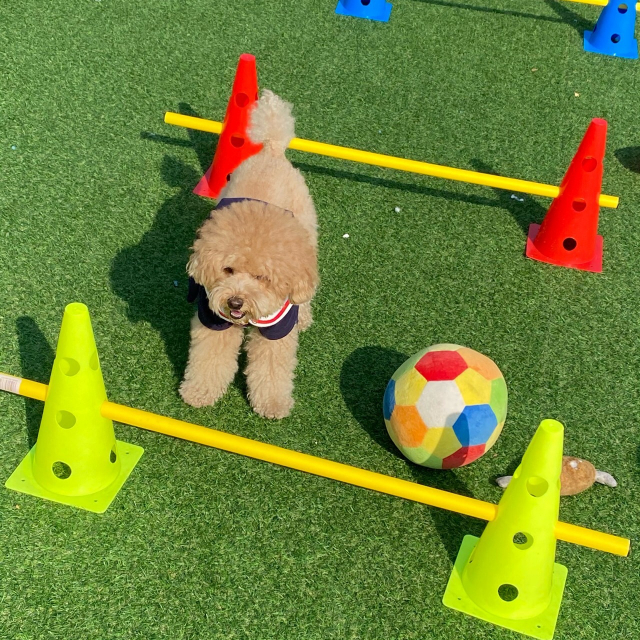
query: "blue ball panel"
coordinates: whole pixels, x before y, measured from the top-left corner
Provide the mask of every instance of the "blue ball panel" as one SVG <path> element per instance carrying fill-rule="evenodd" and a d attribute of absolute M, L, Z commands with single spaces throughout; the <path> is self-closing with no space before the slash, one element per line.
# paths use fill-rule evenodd
<path fill-rule="evenodd" d="M 467 406 L 454 424 L 453 428 L 456 435 L 463 447 L 484 444 L 489 438 L 498 424 L 497 419 L 489 404 Z"/>
<path fill-rule="evenodd" d="M 395 380 L 391 379 L 388 384 L 385 391 L 383 402 L 383 415 L 386 420 L 391 420 L 391 415 L 395 406 Z"/>

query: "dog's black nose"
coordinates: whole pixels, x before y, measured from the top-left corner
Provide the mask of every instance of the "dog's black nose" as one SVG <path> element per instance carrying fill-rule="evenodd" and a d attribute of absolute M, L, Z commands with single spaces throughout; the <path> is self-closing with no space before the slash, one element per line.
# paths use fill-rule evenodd
<path fill-rule="evenodd" d="M 243 305 L 243 299 L 239 297 L 230 297 L 227 301 L 228 306 L 230 309 L 237 310 L 241 309 Z"/>

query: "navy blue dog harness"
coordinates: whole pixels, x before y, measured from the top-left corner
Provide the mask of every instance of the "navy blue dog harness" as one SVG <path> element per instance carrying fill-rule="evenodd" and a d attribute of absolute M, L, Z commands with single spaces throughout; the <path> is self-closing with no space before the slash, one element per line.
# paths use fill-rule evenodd
<path fill-rule="evenodd" d="M 293 305 L 287 301 L 279 311 L 268 318 L 260 319 L 250 324 L 256 327 L 262 336 L 270 340 L 277 340 L 285 337 L 292 331 L 298 320 L 299 305 Z M 205 287 L 190 277 L 187 299 L 190 303 L 197 302 L 198 319 L 203 325 L 212 330 L 219 331 L 229 329 L 233 323 L 212 310 L 209 304 L 209 300 Z M 213 212 L 225 208 L 234 203 L 249 200 L 266 203 L 250 198 L 223 198 L 216 206 Z M 292 215 L 292 211 L 286 211 Z"/>

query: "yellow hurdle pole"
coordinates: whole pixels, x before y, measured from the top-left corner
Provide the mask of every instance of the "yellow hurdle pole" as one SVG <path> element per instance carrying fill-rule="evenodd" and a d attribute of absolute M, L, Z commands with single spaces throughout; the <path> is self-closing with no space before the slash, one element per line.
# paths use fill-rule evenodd
<path fill-rule="evenodd" d="M 490 521 L 496 517 L 498 506 L 486 502 L 332 461 L 167 417 L 105 401 L 101 408 L 102 417 L 122 423 L 264 461 L 353 485 Z M 630 548 L 630 540 L 616 536 L 557 521 L 555 532 L 557 539 L 622 556 L 627 556 Z M 0 389 L 35 399 L 45 401 L 48 389 L 47 385 L 0 373 Z"/>
<path fill-rule="evenodd" d="M 401 158 L 318 142 L 297 138 L 293 138 L 289 145 L 290 149 L 377 166 L 468 183 L 476 184 L 513 191 L 554 198 L 559 195 L 559 187 L 550 185 L 494 175 Z M 170 112 L 165 112 L 165 123 L 218 134 L 222 131 L 223 123 Z M 601 194 L 598 201 L 601 207 L 618 208 L 619 197 Z"/>
<path fill-rule="evenodd" d="M 605 6 L 608 4 L 608 0 L 566 0 L 568 1 L 578 3 L 594 5 L 601 6 Z M 640 3 L 636 3 L 636 7 L 640 11 Z M 620 0 L 620 4 L 626 4 L 624 0 Z"/>

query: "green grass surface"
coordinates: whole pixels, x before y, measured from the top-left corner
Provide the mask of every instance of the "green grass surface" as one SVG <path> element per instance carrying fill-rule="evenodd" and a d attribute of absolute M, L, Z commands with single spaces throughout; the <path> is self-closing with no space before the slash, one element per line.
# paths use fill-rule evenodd
<path fill-rule="evenodd" d="M 594 25 L 599 9 L 550 0 L 523 0 L 515 5 L 497 0 L 396 0 L 388 25 L 334 15 L 335 0 L 220 2 L 205 0 L 5 2 L 0 5 L 0 370 L 47 382 L 64 305 L 80 300 L 89 306 L 110 400 L 494 502 L 501 496 L 493 478 L 513 469 L 541 418 L 554 417 L 566 424 L 566 452 L 587 458 L 620 480 L 617 490 L 599 486 L 561 503 L 561 519 L 637 539 L 640 533 L 639 378 L 640 270 L 638 62 L 583 53 L 582 31 Z M 107 513 L 100 516 L 0 489 L 0 639 L 49 639 L 448 639 L 517 638 L 514 634 L 442 607 L 441 600 L 462 537 L 483 531 L 479 521 L 120 425 L 118 438 L 143 446 L 146 453 Z M 294 414 L 280 423 L 260 419 L 249 410 L 242 376 L 217 407 L 195 410 L 182 403 L 176 391 L 186 361 L 191 307 L 187 304 L 185 267 L 190 243 L 212 204 L 190 193 L 212 157 L 216 137 L 163 125 L 166 109 L 222 119 L 239 53 L 257 55 L 260 83 L 294 103 L 298 136 L 557 185 L 593 116 L 610 122 L 603 192 L 622 196 L 619 210 L 602 210 L 599 228 L 605 239 L 604 273 L 598 275 L 551 267 L 523 258 L 526 228 L 542 219 L 550 201 L 527 196 L 519 203 L 510 193 L 372 168 L 291 152 L 312 190 L 319 211 L 321 287 L 315 303 L 315 326 L 301 339 Z M 413 467 L 393 449 L 381 418 L 381 399 L 387 380 L 405 357 L 437 341 L 464 344 L 491 356 L 505 373 L 511 397 L 506 428 L 492 451 L 476 463 L 451 473 Z M 625 559 L 560 542 L 557 559 L 570 569 L 555 638 L 607 640 L 640 636 L 640 567 L 637 554 Z M 8 478 L 35 440 L 43 404 L 0 393 L 0 480 Z"/>

